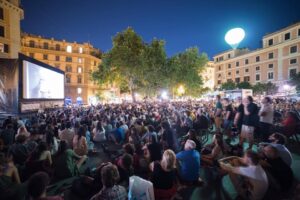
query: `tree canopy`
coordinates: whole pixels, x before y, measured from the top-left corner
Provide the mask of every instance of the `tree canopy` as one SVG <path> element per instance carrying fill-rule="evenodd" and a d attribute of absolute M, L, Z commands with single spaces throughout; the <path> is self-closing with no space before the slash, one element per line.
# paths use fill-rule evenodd
<path fill-rule="evenodd" d="M 102 62 L 98 67 L 98 69 L 91 74 L 92 79 L 100 85 L 108 83 L 114 83 L 120 88 L 121 92 L 130 92 L 134 101 L 136 91 L 148 96 L 155 96 L 161 89 L 165 89 L 171 92 L 175 90 L 178 85 L 183 85 L 186 90 L 186 94 L 199 96 L 199 92 L 203 91 L 202 84 L 202 80 L 200 74 L 205 65 L 208 60 L 207 55 L 199 52 L 198 48 L 195 47 L 187 49 L 185 51 L 168 58 L 165 49 L 165 41 L 154 38 L 151 42 L 147 43 L 130 27 L 125 30 L 115 35 L 112 40 L 113 44 L 112 48 L 107 52 L 102 54 Z"/>

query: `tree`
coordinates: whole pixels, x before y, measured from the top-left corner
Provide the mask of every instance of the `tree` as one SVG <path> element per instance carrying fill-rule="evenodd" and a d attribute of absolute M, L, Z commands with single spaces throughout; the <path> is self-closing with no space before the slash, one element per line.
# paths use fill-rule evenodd
<path fill-rule="evenodd" d="M 239 82 L 241 83 L 237 83 L 236 87 L 239 89 L 252 89 L 252 87 L 250 83 L 248 82 Z"/>
<path fill-rule="evenodd" d="M 220 89 L 223 90 L 231 90 L 236 89 L 236 84 L 231 80 L 230 80 L 226 82 L 221 85 Z"/>
<path fill-rule="evenodd" d="M 193 47 L 188 49 L 181 53 L 177 54 L 172 57 L 168 59 L 167 67 L 165 71 L 167 76 L 166 79 L 168 85 L 171 91 L 173 91 L 180 85 L 184 85 L 186 89 L 185 94 L 192 96 L 199 96 L 202 89 L 202 77 L 199 75 L 204 68 L 208 60 L 207 55 L 203 53 L 201 55 L 197 47 Z"/>
<path fill-rule="evenodd" d="M 259 95 L 268 94 L 266 95 L 271 95 L 276 93 L 278 89 L 278 87 L 274 84 L 270 82 L 266 83 L 257 83 L 252 87 L 253 91 L 254 94 Z"/>
<path fill-rule="evenodd" d="M 291 85 L 296 86 L 297 93 L 298 92 L 300 92 L 300 72 L 299 72 L 296 74 L 292 75 L 292 76 L 289 82 Z"/>

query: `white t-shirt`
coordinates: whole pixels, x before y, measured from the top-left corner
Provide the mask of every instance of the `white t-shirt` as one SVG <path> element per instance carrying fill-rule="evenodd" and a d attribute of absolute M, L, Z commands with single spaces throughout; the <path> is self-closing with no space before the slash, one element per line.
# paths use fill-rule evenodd
<path fill-rule="evenodd" d="M 273 121 L 274 113 L 272 105 L 268 104 L 266 105 L 262 105 L 261 109 L 260 109 L 259 113 L 260 115 L 263 111 L 265 114 L 264 116 L 260 116 L 260 122 L 268 123 L 269 124 L 273 124 Z"/>
<path fill-rule="evenodd" d="M 260 165 L 256 165 L 258 166 L 239 167 L 234 168 L 233 172 L 241 175 L 248 178 L 253 188 L 250 192 L 251 192 L 251 196 L 250 199 L 252 200 L 256 200 L 263 199 L 264 196 L 268 189 L 268 181 L 266 173 Z"/>

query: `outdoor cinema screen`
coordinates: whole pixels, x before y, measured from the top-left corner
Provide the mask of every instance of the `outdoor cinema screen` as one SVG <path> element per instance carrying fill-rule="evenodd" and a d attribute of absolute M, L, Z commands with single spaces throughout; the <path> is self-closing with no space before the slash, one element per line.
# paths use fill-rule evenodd
<path fill-rule="evenodd" d="M 23 98 L 26 99 L 64 99 L 64 74 L 55 71 L 33 63 L 25 60 L 23 60 Z"/>

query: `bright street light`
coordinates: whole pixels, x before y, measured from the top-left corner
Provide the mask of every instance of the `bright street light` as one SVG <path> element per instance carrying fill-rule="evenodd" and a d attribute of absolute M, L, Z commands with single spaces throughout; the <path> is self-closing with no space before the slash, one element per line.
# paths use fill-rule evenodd
<path fill-rule="evenodd" d="M 234 28 L 230 30 L 226 33 L 225 37 L 225 41 L 234 49 L 236 49 L 241 41 L 244 39 L 245 35 L 245 31 L 241 28 Z"/>
<path fill-rule="evenodd" d="M 287 84 L 286 83 L 283 87 L 284 90 L 286 91 L 290 89 L 290 86 Z"/>
<path fill-rule="evenodd" d="M 180 96 L 184 94 L 185 92 L 185 87 L 184 89 L 183 85 L 180 85 L 177 90 L 177 91 Z"/>
<path fill-rule="evenodd" d="M 167 91 L 162 91 L 161 96 L 161 98 L 165 100 L 169 98 L 168 95 Z"/>

